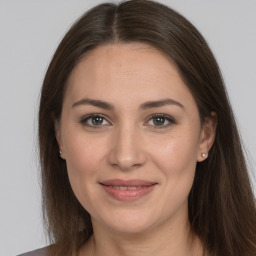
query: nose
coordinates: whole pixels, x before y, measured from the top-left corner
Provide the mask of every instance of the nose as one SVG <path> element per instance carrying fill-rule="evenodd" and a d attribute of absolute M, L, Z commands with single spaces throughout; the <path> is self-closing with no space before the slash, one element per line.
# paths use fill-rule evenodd
<path fill-rule="evenodd" d="M 116 130 L 113 135 L 112 140 L 112 146 L 108 156 L 109 163 L 113 166 L 125 171 L 135 169 L 140 167 L 144 165 L 146 161 L 146 154 L 143 148 L 143 140 L 142 136 L 139 131 L 135 128 L 128 126 L 130 127 L 124 127 Z"/>

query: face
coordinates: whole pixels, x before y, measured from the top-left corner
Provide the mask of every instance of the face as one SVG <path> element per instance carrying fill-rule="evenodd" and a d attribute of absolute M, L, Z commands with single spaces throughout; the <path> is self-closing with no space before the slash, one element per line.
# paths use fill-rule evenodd
<path fill-rule="evenodd" d="M 111 44 L 99 47 L 87 54 L 71 73 L 64 99 L 61 119 L 56 124 L 57 139 L 62 153 L 62 157 L 66 162 L 70 181 L 73 191 L 84 208 L 90 213 L 93 225 L 106 228 L 113 231 L 128 233 L 144 232 L 164 224 L 168 224 L 181 219 L 187 219 L 187 207 L 188 197 L 194 178 L 197 161 L 203 161 L 202 153 L 207 153 L 213 141 L 214 133 L 213 126 L 210 121 L 201 124 L 197 107 L 194 99 L 170 59 L 152 47 L 138 43 L 131 44 Z"/>

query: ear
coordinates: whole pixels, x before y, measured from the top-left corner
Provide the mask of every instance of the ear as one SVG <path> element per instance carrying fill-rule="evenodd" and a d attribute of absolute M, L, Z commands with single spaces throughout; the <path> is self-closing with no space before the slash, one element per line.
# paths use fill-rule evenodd
<path fill-rule="evenodd" d="M 63 159 L 65 159 L 65 154 L 63 144 L 61 132 L 60 122 L 59 120 L 55 120 L 54 122 L 55 130 L 55 135 L 59 148 L 60 153 L 60 157 Z"/>
<path fill-rule="evenodd" d="M 199 145 L 198 150 L 197 161 L 200 162 L 204 161 L 208 156 L 208 153 L 212 146 L 214 142 L 216 133 L 217 121 L 217 115 L 215 112 L 211 112 L 211 115 L 208 117 L 206 117 L 202 126 L 201 131 Z"/>

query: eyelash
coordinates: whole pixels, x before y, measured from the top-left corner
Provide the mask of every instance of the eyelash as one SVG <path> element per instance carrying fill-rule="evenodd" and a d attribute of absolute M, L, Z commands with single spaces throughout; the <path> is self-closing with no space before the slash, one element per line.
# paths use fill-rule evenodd
<path fill-rule="evenodd" d="M 149 125 L 147 124 L 147 126 L 152 126 L 156 129 L 162 129 L 167 128 L 172 125 L 177 123 L 176 122 L 175 119 L 165 114 L 153 114 L 147 119 L 149 120 L 145 123 L 148 123 L 152 120 L 157 119 L 155 118 L 160 118 L 164 119 L 164 122 L 168 121 L 168 124 L 158 126 L 153 124 L 154 125 Z M 106 124 L 102 125 L 98 125 L 88 124 L 88 121 L 93 118 L 102 118 L 104 123 L 104 121 L 107 121 L 109 123 L 110 123 L 106 118 L 106 117 L 100 114 L 89 114 L 81 119 L 80 123 L 84 126 L 86 126 L 94 129 L 98 129 L 102 127 L 103 126 L 108 126 Z"/>
<path fill-rule="evenodd" d="M 158 127 L 157 125 L 154 126 L 153 124 L 154 128 L 158 129 L 162 129 L 167 128 L 172 125 L 175 124 L 176 124 L 176 120 L 168 115 L 160 113 L 158 114 L 152 114 L 149 118 L 147 122 L 148 124 L 149 122 L 149 121 L 157 118 L 161 118 L 165 120 L 166 121 L 168 121 L 168 124 L 162 125 Z"/>
<path fill-rule="evenodd" d="M 109 123 L 110 123 L 103 115 L 99 114 L 90 114 L 86 116 L 81 119 L 80 123 L 84 126 L 85 126 L 96 129 L 103 127 L 101 126 L 107 126 L 105 125 L 98 125 L 88 124 L 88 121 L 91 119 L 96 117 L 101 118 Z"/>

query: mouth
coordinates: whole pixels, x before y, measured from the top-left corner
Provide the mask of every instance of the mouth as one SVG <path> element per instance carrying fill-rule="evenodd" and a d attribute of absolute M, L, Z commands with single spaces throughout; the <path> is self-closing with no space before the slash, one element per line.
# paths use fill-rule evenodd
<path fill-rule="evenodd" d="M 124 180 L 116 179 L 114 180 L 110 180 L 104 181 L 99 183 L 108 195 L 109 195 L 113 198 L 119 201 L 123 201 L 127 202 L 137 200 L 145 196 L 150 193 L 154 189 L 157 184 L 156 182 L 152 182 L 143 180 Z"/>

